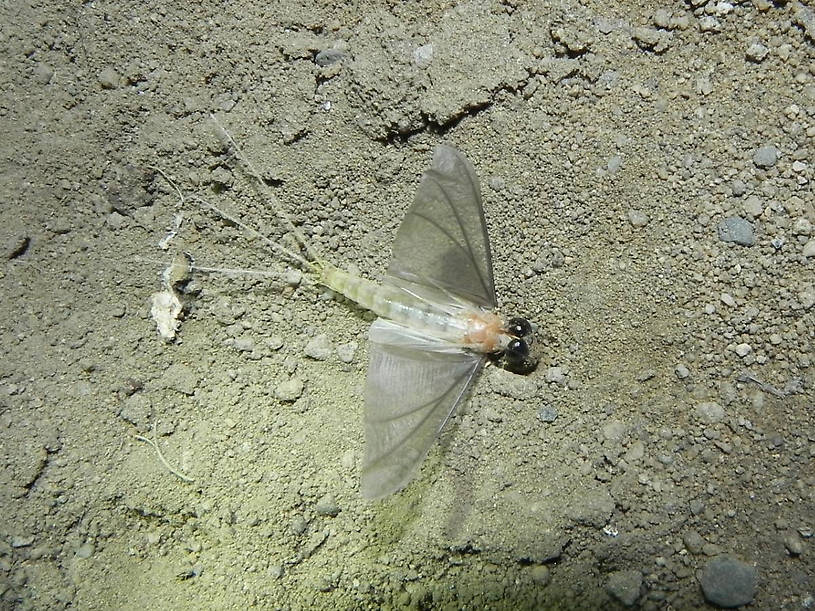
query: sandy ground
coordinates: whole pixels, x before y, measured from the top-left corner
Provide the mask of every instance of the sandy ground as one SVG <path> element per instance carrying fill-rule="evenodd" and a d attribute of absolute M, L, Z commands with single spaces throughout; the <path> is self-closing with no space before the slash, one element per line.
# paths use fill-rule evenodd
<path fill-rule="evenodd" d="M 799 2 L 681 2 L 645 3 L 477 1 L 455 3 L 349 3 L 13 2 L 2 3 L 2 116 L 0 450 L 0 588 L 3 609 L 451 608 L 697 608 L 714 602 L 777 609 L 815 607 L 815 417 L 813 413 L 815 52 L 815 13 Z M 188 200 L 196 194 L 278 238 L 273 211 L 212 127 L 214 112 L 261 172 L 271 192 L 330 260 L 376 280 L 387 267 L 391 242 L 436 143 L 448 142 L 468 155 L 481 178 L 501 307 L 540 324 L 541 366 L 526 378 L 488 368 L 410 488 L 380 503 L 364 502 L 358 494 L 368 313 L 287 279 L 196 273 L 185 289 L 186 314 L 175 343 L 161 341 L 148 304 L 173 256 L 188 251 L 198 265 L 286 271 L 261 241 Z M 173 178 L 188 197 L 185 204 L 153 167 Z M 166 469 L 152 445 L 153 428 L 162 456 L 186 481 Z M 165 251 L 158 246 L 179 219 L 180 227 Z"/>

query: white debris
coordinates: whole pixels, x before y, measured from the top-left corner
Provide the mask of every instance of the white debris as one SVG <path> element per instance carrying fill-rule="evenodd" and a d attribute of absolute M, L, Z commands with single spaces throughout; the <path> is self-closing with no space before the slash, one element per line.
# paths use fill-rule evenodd
<path fill-rule="evenodd" d="M 170 342 L 175 338 L 180 323 L 178 319 L 183 308 L 180 300 L 174 290 L 169 289 L 155 293 L 151 297 L 152 306 L 151 309 L 151 316 L 156 323 L 159 333 L 164 340 Z"/>
<path fill-rule="evenodd" d="M 180 324 L 179 318 L 183 310 L 181 296 L 178 289 L 186 283 L 190 277 L 191 261 L 187 255 L 177 255 L 162 274 L 164 290 L 151 295 L 151 316 L 156 323 L 160 335 L 165 341 L 169 342 L 174 340 Z"/>

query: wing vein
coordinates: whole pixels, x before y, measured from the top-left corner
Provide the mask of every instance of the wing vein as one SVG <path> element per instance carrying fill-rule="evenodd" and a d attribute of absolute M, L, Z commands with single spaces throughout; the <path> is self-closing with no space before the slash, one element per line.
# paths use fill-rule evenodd
<path fill-rule="evenodd" d="M 494 286 L 483 277 L 481 268 L 476 262 L 476 256 L 463 222 L 460 213 L 448 191 L 439 179 L 437 183 L 444 197 L 446 203 L 455 218 L 464 238 L 467 248 L 465 249 L 454 239 L 450 236 L 453 241 L 468 254 L 473 267 L 486 294 L 494 303 Z M 473 199 L 479 203 L 478 209 L 481 213 L 481 227 L 482 231 L 486 232 L 483 215 L 483 207 L 480 203 L 480 196 L 476 193 L 471 193 Z M 488 263 L 491 269 L 491 253 L 489 247 L 489 242 L 487 238 L 484 241 Z M 430 169 L 429 173 L 438 172 Z"/>

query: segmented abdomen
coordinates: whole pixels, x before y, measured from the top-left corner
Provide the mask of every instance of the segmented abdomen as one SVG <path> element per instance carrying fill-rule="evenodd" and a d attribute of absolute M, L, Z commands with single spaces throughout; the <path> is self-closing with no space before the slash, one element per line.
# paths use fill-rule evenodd
<path fill-rule="evenodd" d="M 326 266 L 321 275 L 321 283 L 355 302 L 364 308 L 372 311 L 381 317 L 404 325 L 419 331 L 425 331 L 433 336 L 456 343 L 466 343 L 467 317 L 451 315 L 441 307 L 395 286 L 375 283 L 332 266 Z"/>

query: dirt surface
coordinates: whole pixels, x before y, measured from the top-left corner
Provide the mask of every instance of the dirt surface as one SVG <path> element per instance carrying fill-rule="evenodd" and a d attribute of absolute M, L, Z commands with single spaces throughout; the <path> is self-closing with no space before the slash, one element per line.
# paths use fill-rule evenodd
<path fill-rule="evenodd" d="M 456 608 L 697 608 L 713 603 L 772 609 L 815 608 L 815 417 L 813 413 L 815 52 L 815 12 L 799 2 L 495 2 L 347 3 L 13 2 L 2 3 L 0 326 L 4 356 L 0 370 L 0 588 L 3 609 Z M 528 316 L 540 326 L 541 365 L 526 378 L 488 368 L 412 485 L 382 503 L 359 498 L 366 335 L 372 315 L 288 278 L 195 273 L 181 293 L 186 311 L 175 342 L 163 342 L 150 315 L 150 296 L 162 288 L 161 273 L 178 253 L 188 252 L 200 266 L 287 270 L 261 241 L 190 200 L 196 194 L 278 240 L 274 212 L 212 124 L 213 112 L 261 172 L 272 194 L 330 261 L 377 280 L 388 265 L 391 240 L 438 142 L 463 150 L 481 177 L 502 311 Z M 155 168 L 172 178 L 186 195 L 183 201 Z"/>

